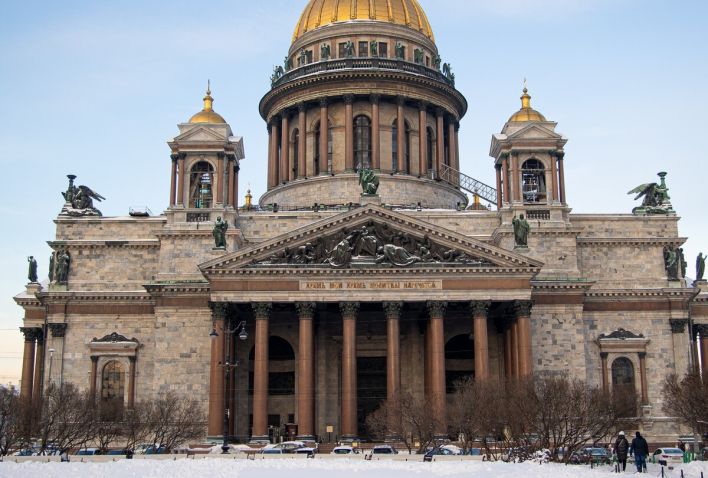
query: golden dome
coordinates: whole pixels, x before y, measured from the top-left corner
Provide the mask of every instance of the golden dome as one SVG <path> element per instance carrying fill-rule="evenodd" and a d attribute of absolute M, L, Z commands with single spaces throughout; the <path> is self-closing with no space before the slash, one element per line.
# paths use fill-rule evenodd
<path fill-rule="evenodd" d="M 342 22 L 359 20 L 372 21 L 379 21 L 406 26 L 422 33 L 434 42 L 434 36 L 426 15 L 417 0 L 310 0 L 308 4 L 304 9 L 293 35 L 293 42 L 306 33 L 327 25 Z"/>
<path fill-rule="evenodd" d="M 203 100 L 204 102 L 204 106 L 203 110 L 192 116 L 188 123 L 199 123 L 222 124 L 227 124 L 224 118 L 213 110 L 213 99 L 211 95 L 210 84 L 206 90 L 206 95 Z"/>
<path fill-rule="evenodd" d="M 531 108 L 531 97 L 528 93 L 528 89 L 525 87 L 521 98 L 522 104 L 522 108 L 509 119 L 509 122 L 543 122 L 547 121 L 543 115 L 537 111 Z"/>

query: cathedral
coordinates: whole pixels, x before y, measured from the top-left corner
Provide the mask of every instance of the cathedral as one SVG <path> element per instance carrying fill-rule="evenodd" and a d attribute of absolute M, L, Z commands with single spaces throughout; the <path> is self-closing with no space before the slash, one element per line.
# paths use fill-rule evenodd
<path fill-rule="evenodd" d="M 572 214 L 566 190 L 564 170 L 566 138 L 558 131 L 557 124 L 532 107 L 530 92 L 523 90 L 520 107 L 491 139 L 489 168 L 496 170 L 496 184 L 486 185 L 460 171 L 459 127 L 468 107 L 449 64 L 442 61 L 431 25 L 417 0 L 309 0 L 296 24 L 284 65 L 275 68 L 258 110 L 269 132 L 268 157 L 246 159 L 244 141 L 214 109 L 211 90 L 206 92 L 203 109 L 180 125 L 165 157 L 165 184 L 169 180 L 168 208 L 159 216 L 135 210 L 128 217 L 103 217 L 94 202 L 103 199 L 71 175 L 56 225 L 49 281 L 32 280 L 15 300 L 23 310 L 24 354 L 20 394 L 38 399 L 50 384 L 74 383 L 100 400 L 120 400 L 127 406 L 171 392 L 197 399 L 208 417 L 204 438 L 264 442 L 286 429 L 299 438 L 337 437 L 346 441 L 367 438 L 365 418 L 385 400 L 403 392 L 430 399 L 432 414 L 443 421 L 455 381 L 468 376 L 478 380 L 568 374 L 609 391 L 627 386 L 638 396 L 637 422 L 651 441 L 673 441 L 684 432 L 663 404 L 661 386 L 668 373 L 683 374 L 708 362 L 708 294 L 697 293 L 703 281 L 687 281 L 677 216 L 670 205 L 666 174 L 636 190 L 644 202 L 629 214 Z M 239 205 L 239 169 L 267 170 L 267 191 L 254 203 L 249 190 Z"/>

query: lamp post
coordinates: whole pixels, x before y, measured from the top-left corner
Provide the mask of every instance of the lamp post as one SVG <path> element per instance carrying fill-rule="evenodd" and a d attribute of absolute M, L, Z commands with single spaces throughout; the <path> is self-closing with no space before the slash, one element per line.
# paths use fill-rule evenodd
<path fill-rule="evenodd" d="M 52 371 L 53 357 L 55 350 L 54 348 L 50 348 L 49 351 L 50 355 L 49 368 L 48 373 L 48 377 L 47 382 L 48 380 L 48 385 L 51 386 L 51 379 Z"/>
<path fill-rule="evenodd" d="M 229 377 L 230 371 L 238 366 L 236 346 L 234 342 L 234 362 L 230 364 L 230 344 L 232 335 L 238 333 L 238 337 L 241 341 L 245 341 L 248 337 L 246 330 L 246 321 L 242 321 L 233 328 L 226 325 L 223 331 L 225 335 L 226 341 L 225 351 L 226 355 L 225 363 L 223 364 L 224 372 L 224 388 L 223 405 L 224 409 L 223 426 L 223 436 L 222 453 L 227 454 L 229 450 L 228 436 L 229 414 L 228 402 L 229 388 Z M 212 340 L 216 340 L 219 335 L 214 326 L 210 336 Z"/>

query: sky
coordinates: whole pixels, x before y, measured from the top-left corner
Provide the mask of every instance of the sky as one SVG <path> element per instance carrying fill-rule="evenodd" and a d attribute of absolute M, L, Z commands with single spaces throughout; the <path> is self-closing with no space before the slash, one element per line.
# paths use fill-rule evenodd
<path fill-rule="evenodd" d="M 273 66 L 281 63 L 306 0 L 213 0 L 209 2 L 150 0 L 87 1 L 4 0 L 0 16 L 0 164 L 9 177 L 0 191 L 0 209 L 5 225 L 0 242 L 0 383 L 18 383 L 21 366 L 22 338 L 18 332 L 23 312 L 11 298 L 25 288 L 28 255 L 38 257 L 40 279 L 47 276 L 49 248 L 69 173 L 108 199 L 98 206 L 106 216 L 126 215 L 130 207 L 148 207 L 158 215 L 167 207 L 170 175 L 168 140 L 177 134 L 177 125 L 201 109 L 207 79 L 211 79 L 215 110 L 225 117 L 236 135 L 244 137 L 246 159 L 241 163 L 240 192 L 250 188 L 257 199 L 265 190 L 267 159 L 267 130 L 258 113 L 258 101 L 268 90 Z M 470 104 L 460 130 L 461 171 L 491 185 L 496 177 L 489 153 L 490 139 L 519 107 L 523 78 L 527 78 L 533 107 L 558 124 L 557 130 L 569 139 L 566 149 L 566 190 L 569 203 L 576 213 L 629 213 L 635 204 L 627 192 L 640 184 L 656 181 L 656 173 L 665 170 L 682 237 L 690 237 L 685 247 L 691 277 L 696 254 L 708 251 L 704 193 L 706 186 L 705 120 L 708 109 L 708 64 L 706 60 L 708 1 L 689 0 L 419 0 L 431 22 L 443 61 L 452 63 L 458 87 Z"/>

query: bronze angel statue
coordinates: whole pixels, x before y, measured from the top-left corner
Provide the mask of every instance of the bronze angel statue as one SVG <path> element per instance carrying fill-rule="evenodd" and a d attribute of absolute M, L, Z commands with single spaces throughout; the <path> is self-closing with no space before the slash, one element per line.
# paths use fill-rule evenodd
<path fill-rule="evenodd" d="M 71 205 L 71 211 L 65 208 L 65 212 L 70 215 L 102 215 L 100 211 L 94 207 L 93 200 L 101 201 L 106 199 L 88 187 L 83 185 L 77 187 L 74 184 L 75 175 L 68 175 L 69 181 L 69 186 L 66 192 L 63 192 L 62 194 L 67 204 Z"/>
<path fill-rule="evenodd" d="M 651 183 L 643 184 L 629 191 L 628 194 L 636 194 L 635 201 L 643 197 L 642 205 L 633 209 L 633 214 L 646 214 L 650 215 L 659 214 L 669 214 L 673 211 L 665 180 L 667 173 L 662 172 L 657 175 L 660 177 L 660 183 Z"/>

